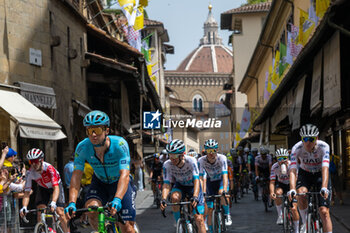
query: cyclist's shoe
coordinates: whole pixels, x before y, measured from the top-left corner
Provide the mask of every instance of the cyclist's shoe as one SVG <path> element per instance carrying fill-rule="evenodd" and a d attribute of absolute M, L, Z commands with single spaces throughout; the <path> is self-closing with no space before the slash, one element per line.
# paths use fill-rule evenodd
<path fill-rule="evenodd" d="M 232 220 L 230 214 L 226 215 L 225 221 L 225 225 L 230 226 L 232 225 Z"/>
<path fill-rule="evenodd" d="M 302 233 L 306 233 L 306 224 L 302 224 L 300 228 L 300 231 L 298 232 Z"/>
<path fill-rule="evenodd" d="M 277 225 L 283 225 L 283 220 L 282 216 L 279 216 L 276 222 Z"/>

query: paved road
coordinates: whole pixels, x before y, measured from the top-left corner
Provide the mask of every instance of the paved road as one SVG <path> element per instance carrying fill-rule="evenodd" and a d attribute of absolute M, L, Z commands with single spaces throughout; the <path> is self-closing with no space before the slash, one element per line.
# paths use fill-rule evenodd
<path fill-rule="evenodd" d="M 227 233 L 263 233 L 282 232 L 282 227 L 275 224 L 277 216 L 276 211 L 274 207 L 269 210 L 269 212 L 265 213 L 263 205 L 261 201 L 257 202 L 253 200 L 252 194 L 247 195 L 231 208 L 231 213 L 233 224 L 228 229 Z M 139 192 L 136 200 L 137 212 L 137 221 L 142 233 L 175 233 L 175 222 L 170 209 L 167 212 L 168 218 L 163 218 L 159 209 L 156 209 L 153 205 L 153 197 L 150 191 L 142 191 L 144 192 Z M 336 233 L 349 232 L 333 219 L 334 228 L 332 232 Z M 83 233 L 90 233 L 91 229 L 79 229 Z"/>

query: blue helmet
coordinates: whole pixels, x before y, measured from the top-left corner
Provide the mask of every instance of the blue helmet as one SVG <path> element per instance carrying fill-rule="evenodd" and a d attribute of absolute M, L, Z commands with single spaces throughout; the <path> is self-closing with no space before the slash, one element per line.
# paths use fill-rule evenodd
<path fill-rule="evenodd" d="M 84 117 L 83 123 L 85 127 L 90 126 L 95 126 L 102 125 L 110 127 L 110 120 L 107 114 L 103 112 L 98 110 L 95 110 L 90 112 Z"/>

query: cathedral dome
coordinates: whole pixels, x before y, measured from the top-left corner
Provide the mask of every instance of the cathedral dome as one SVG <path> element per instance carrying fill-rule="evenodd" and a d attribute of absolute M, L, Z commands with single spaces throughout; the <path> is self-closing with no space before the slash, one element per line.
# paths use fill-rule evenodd
<path fill-rule="evenodd" d="M 233 55 L 231 50 L 227 48 L 222 44 L 222 40 L 218 34 L 218 24 L 214 18 L 211 11 L 212 6 L 209 6 L 209 12 L 208 17 L 204 24 L 204 36 L 201 38 L 199 47 L 193 51 L 181 62 L 176 71 L 181 72 L 204 72 L 208 73 L 212 72 L 223 73 L 231 73 L 233 66 Z"/>

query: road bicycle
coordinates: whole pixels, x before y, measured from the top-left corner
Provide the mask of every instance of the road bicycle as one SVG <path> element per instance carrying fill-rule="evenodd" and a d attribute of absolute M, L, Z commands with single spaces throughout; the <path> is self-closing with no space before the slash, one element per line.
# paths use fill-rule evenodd
<path fill-rule="evenodd" d="M 319 212 L 319 204 L 318 195 L 320 195 L 320 193 L 314 191 L 318 189 L 316 188 L 318 187 L 315 186 L 311 187 L 310 192 L 296 194 L 299 195 L 307 195 L 308 199 L 308 210 L 307 221 L 306 225 L 307 233 L 323 233 L 323 225 Z"/>
<path fill-rule="evenodd" d="M 76 213 L 93 212 L 97 212 L 98 214 L 98 232 L 101 233 L 119 233 L 119 231 L 117 227 L 117 223 L 125 224 L 125 223 L 120 214 L 120 212 L 117 212 L 116 217 L 110 215 L 108 211 L 109 206 L 107 205 L 102 207 L 96 206 L 90 206 L 87 208 L 76 209 Z M 72 213 L 70 209 L 70 211 L 70 216 Z"/>
<path fill-rule="evenodd" d="M 215 233 L 221 233 L 226 231 L 227 230 L 225 220 L 226 218 L 224 210 L 222 205 L 221 204 L 221 197 L 224 197 L 224 199 L 226 203 L 226 205 L 228 205 L 228 201 L 227 201 L 225 193 L 223 193 L 223 194 L 207 196 L 206 198 L 210 199 L 214 199 L 214 206 L 212 214 L 212 223 L 213 229 Z"/>
<path fill-rule="evenodd" d="M 249 178 L 248 171 L 247 169 L 243 169 L 242 173 L 241 182 L 242 197 L 243 197 L 243 193 L 248 194 L 249 186 Z M 245 189 L 245 193 L 244 191 Z"/>
<path fill-rule="evenodd" d="M 154 195 L 155 195 L 154 199 L 157 209 L 161 208 L 160 207 L 161 200 L 162 190 L 161 192 L 162 188 L 162 183 L 164 182 L 157 180 L 153 180 L 155 187 L 155 191 Z"/>
<path fill-rule="evenodd" d="M 47 208 L 44 208 L 28 210 L 27 214 L 30 213 L 36 212 L 40 212 L 40 222 L 37 223 L 34 228 L 34 233 L 51 233 L 49 232 L 65 233 L 60 225 L 59 215 L 58 215 L 55 210 L 53 213 L 47 213 L 46 211 L 51 209 L 49 207 L 45 207 Z M 52 228 L 48 225 L 47 220 L 47 219 L 51 219 L 52 221 Z M 23 220 L 26 224 L 27 223 L 29 222 L 26 217 L 25 215 L 23 218 Z"/>
<path fill-rule="evenodd" d="M 283 216 L 283 232 L 286 233 L 290 233 L 294 232 L 293 221 L 293 217 L 291 209 L 293 206 L 293 202 L 296 201 L 294 198 L 292 202 L 289 201 L 288 195 L 284 194 L 285 195 L 278 195 L 277 198 L 283 198 L 282 206 Z"/>
<path fill-rule="evenodd" d="M 184 202 L 172 203 L 168 203 L 165 205 L 170 206 L 179 206 L 180 208 L 180 217 L 176 224 L 176 233 L 196 233 L 199 231 L 198 230 L 194 217 L 191 212 L 191 202 L 187 201 L 182 201 Z M 166 217 L 165 211 L 166 210 L 162 211 L 163 217 Z M 195 211 L 197 213 L 199 213 L 197 208 L 196 206 Z"/>
<path fill-rule="evenodd" d="M 233 180 L 234 184 L 233 193 L 234 202 L 237 203 L 238 196 L 239 186 L 239 173 L 238 173 L 234 175 L 234 179 Z"/>
<path fill-rule="evenodd" d="M 262 200 L 264 204 L 265 212 L 268 212 L 269 203 L 268 205 L 269 199 L 269 178 L 265 177 L 260 177 L 259 180 L 260 185 L 262 188 Z"/>

